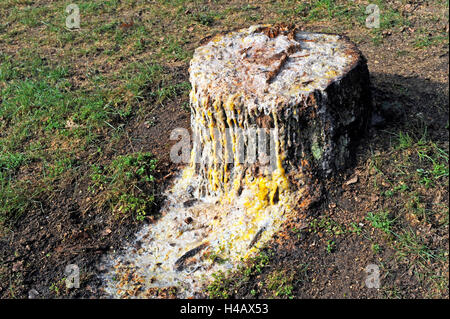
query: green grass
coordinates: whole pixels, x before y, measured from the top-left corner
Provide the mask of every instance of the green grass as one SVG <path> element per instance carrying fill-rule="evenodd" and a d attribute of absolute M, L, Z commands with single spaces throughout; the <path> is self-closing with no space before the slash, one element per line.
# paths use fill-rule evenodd
<path fill-rule="evenodd" d="M 205 13 L 203 12 L 201 13 L 199 13 L 195 14 L 194 19 L 197 22 L 205 26 L 211 26 L 214 22 L 216 18 L 216 15 L 210 12 Z"/>
<path fill-rule="evenodd" d="M 1 90 L 2 104 L 0 109 L 1 129 L 6 130 L 11 129 L 15 130 L 15 135 L 22 135 L 24 139 L 29 138 L 33 132 L 34 136 L 39 131 L 43 134 L 67 134 L 66 121 L 71 119 L 88 130 L 103 125 L 104 121 L 119 113 L 119 110 L 115 110 L 108 102 L 108 92 L 100 90 L 79 91 L 75 92 L 72 85 L 68 80 L 71 75 L 68 67 L 53 66 L 43 59 L 31 56 L 29 60 L 12 63 L 10 57 L 3 57 L 3 62 L 6 67 L 1 73 L 1 77 L 6 84 L 5 88 Z M 17 69 L 16 73 L 10 69 Z"/>
<path fill-rule="evenodd" d="M 381 250 L 381 248 L 380 244 L 376 243 L 372 243 L 371 248 L 374 255 L 378 254 Z"/>
<path fill-rule="evenodd" d="M 394 253 L 392 257 L 384 261 L 404 265 L 409 269 L 415 269 L 414 276 L 427 289 L 426 296 L 435 297 L 445 292 L 448 286 L 448 279 L 442 277 L 436 269 L 445 269 L 448 265 L 448 253 L 443 246 L 436 246 L 430 238 L 437 233 L 445 232 L 448 226 L 449 207 L 438 198 L 448 187 L 448 144 L 437 143 L 430 139 L 425 125 L 412 125 L 409 131 L 385 132 L 392 136 L 390 153 L 386 153 L 374 156 L 369 162 L 369 169 L 373 175 L 373 187 L 380 192 L 382 200 L 380 210 L 368 212 L 366 218 L 375 233 L 367 236 L 372 240 L 372 252 L 378 256 L 383 255 L 383 251 L 390 250 Z M 424 227 L 432 231 L 420 231 Z M 383 287 L 387 291 L 394 287 Z M 397 294 L 387 294 L 392 297 Z"/>
<path fill-rule="evenodd" d="M 266 280 L 266 285 L 267 289 L 273 292 L 273 296 L 276 297 L 283 298 L 283 297 L 293 299 L 293 293 L 295 281 L 295 272 L 287 270 L 275 270 L 269 274 Z"/>
<path fill-rule="evenodd" d="M 430 260 L 437 258 L 437 256 L 433 250 L 428 247 L 419 236 L 416 235 L 412 229 L 408 229 L 402 233 L 397 236 L 395 244 L 396 252 L 397 256 L 401 261 L 404 259 L 410 260 L 416 262 L 416 258 L 422 267 L 427 267 L 426 266 Z"/>
<path fill-rule="evenodd" d="M 152 193 L 155 187 L 153 172 L 156 166 L 156 161 L 151 153 L 135 153 L 117 157 L 106 167 L 102 167 L 95 165 L 92 168 L 91 179 L 93 183 L 91 190 L 94 192 L 105 189 L 107 195 L 104 199 L 104 202 L 109 204 L 112 211 L 118 214 L 121 219 L 132 214 L 139 220 L 143 220 L 152 210 L 152 205 L 156 195 Z"/>
<path fill-rule="evenodd" d="M 252 278 L 261 274 L 265 268 L 269 265 L 273 251 L 269 250 L 262 250 L 259 254 L 249 259 L 235 270 L 239 275 L 237 281 L 235 276 L 232 279 L 230 271 L 227 273 L 220 271 L 212 275 L 213 279 L 206 289 L 210 298 L 217 299 L 226 299 L 231 297 L 235 288 L 236 287 L 248 281 Z"/>
<path fill-rule="evenodd" d="M 258 294 L 266 298 L 294 298 L 294 289 L 309 278 L 307 274 L 310 265 L 300 264 L 293 267 L 280 268 L 272 269 L 271 260 L 274 251 L 268 250 L 263 250 L 257 255 L 249 259 L 234 272 L 234 277 L 230 272 L 226 273 L 221 271 L 213 274 L 213 280 L 206 289 L 210 298 L 219 299 L 228 299 L 234 294 L 236 288 L 250 281 L 255 277 L 259 278 L 263 272 L 269 271 L 265 277 L 264 281 L 258 284 L 258 288 L 250 290 L 250 295 L 255 296 Z"/>
<path fill-rule="evenodd" d="M 395 221 L 396 220 L 392 219 L 389 215 L 389 212 L 380 212 L 375 213 L 371 212 L 370 211 L 367 215 L 366 219 L 371 223 L 372 227 L 379 229 L 385 233 L 387 234 L 391 234 L 392 232 L 392 227 Z"/>
<path fill-rule="evenodd" d="M 332 240 L 328 240 L 327 243 L 326 249 L 327 253 L 331 253 L 335 250 L 336 246 L 336 242 Z"/>
<path fill-rule="evenodd" d="M 386 246 L 393 250 L 396 262 L 405 264 L 409 267 L 415 267 L 415 276 L 422 284 L 434 286 L 432 295 L 438 294 L 449 281 L 436 274 L 430 266 L 441 267 L 448 263 L 448 257 L 442 247 L 437 248 L 431 245 L 427 235 L 417 231 L 419 225 L 430 227 L 432 225 L 438 229 L 447 228 L 449 211 L 447 205 L 430 205 L 434 200 L 434 195 L 444 187 L 448 187 L 448 151 L 429 139 L 426 130 L 418 132 L 413 131 L 396 133 L 392 142 L 395 153 L 395 160 L 390 160 L 386 157 L 373 159 L 372 163 L 376 173 L 375 183 L 377 188 L 381 190 L 381 194 L 386 198 L 385 207 L 396 207 L 394 212 L 384 209 L 374 212 L 369 212 L 366 218 L 374 229 L 380 230 L 386 236 L 386 241 L 379 240 L 372 243 L 373 254 L 378 254 L 382 246 Z"/>
<path fill-rule="evenodd" d="M 27 180 L 26 183 L 33 184 L 37 197 L 41 191 L 53 191 L 55 182 L 76 167 L 77 151 L 81 151 L 89 144 L 95 142 L 99 135 L 99 129 L 107 130 L 124 120 L 130 115 L 131 110 L 137 103 L 140 90 L 150 82 L 155 74 L 146 69 L 135 72 L 129 82 L 131 93 L 130 101 L 126 101 L 122 98 L 117 99 L 114 91 L 97 87 L 84 90 L 75 90 L 69 80 L 72 70 L 67 66 L 54 66 L 24 50 L 25 59 L 15 60 L 6 55 L 1 56 L 0 78 L 1 82 L 0 129 L 4 132 L 0 138 L 0 180 L 3 191 L 0 200 L 0 214 L 3 221 L 10 217 L 14 220 L 30 207 L 30 193 L 17 190 L 25 181 L 17 181 L 14 177 L 21 168 L 30 164 L 40 163 L 42 167 L 40 179 L 48 186 L 38 186 L 38 175 L 33 176 L 36 180 Z M 117 201 L 118 209 L 126 214 L 133 209 L 140 219 L 148 209 L 148 205 L 141 197 L 130 194 L 119 194 Z M 165 86 L 163 82 L 160 88 L 152 93 L 159 104 L 178 93 L 180 89 L 179 85 Z M 61 144 L 71 143 L 71 147 L 52 149 L 52 143 Z M 126 163 L 113 162 L 119 173 Z M 145 200 L 151 203 L 153 198 L 149 195 Z M 124 174 L 122 183 L 129 182 Z M 149 159 L 150 166 L 155 164 Z M 144 160 L 138 156 L 139 161 Z"/>
<path fill-rule="evenodd" d="M 305 21 L 319 21 L 328 20 L 336 18 L 340 21 L 347 21 L 351 19 L 357 19 L 362 13 L 361 8 L 351 4 L 352 3 L 339 4 L 332 0 L 321 0 L 317 1 L 311 2 L 309 4 L 305 2 L 299 4 L 295 10 L 296 14 L 305 14 Z"/>
<path fill-rule="evenodd" d="M 116 142 L 123 134 L 122 126 L 133 113 L 144 115 L 156 107 L 164 107 L 166 103 L 182 95 L 188 94 L 191 85 L 186 81 L 174 81 L 174 73 L 156 63 L 131 63 L 108 79 L 118 83 L 114 86 L 107 85 L 103 76 L 97 74 L 94 68 L 87 73 L 87 80 L 92 85 L 79 88 L 70 81 L 76 71 L 72 64 L 54 64 L 38 55 L 33 49 L 25 48 L 18 52 L 19 58 L 4 54 L 0 55 L 0 128 L 2 132 L 0 139 L 0 184 L 2 191 L 0 198 L 0 222 L 14 222 L 25 212 L 37 204 L 36 198 L 55 192 L 58 187 L 58 183 L 80 174 L 83 164 L 77 162 L 79 154 L 98 142 L 106 134 L 110 134 Z M 117 175 L 113 182 L 104 187 L 106 194 L 99 194 L 97 201 L 101 207 L 107 201 L 110 208 L 124 216 L 132 215 L 141 220 L 152 208 L 154 195 L 150 188 L 145 190 L 149 192 L 144 196 L 142 191 L 135 190 L 145 181 L 151 189 L 150 181 L 128 179 L 126 174 L 122 174 L 121 162 L 113 162 L 107 168 L 106 174 Z M 29 167 L 33 167 L 34 175 L 16 180 L 18 172 Z M 149 174 L 155 160 L 143 155 L 149 166 L 145 168 L 140 154 L 136 156 Z M 106 31 L 116 28 L 116 22 L 99 31 Z M 146 31 L 138 27 L 136 33 L 142 36 Z M 93 162 L 92 167 L 104 165 Z M 104 146 L 100 146 L 98 154 L 101 154 Z M 185 51 L 178 48 L 180 54 L 184 55 Z M 20 190 L 26 182 L 26 190 Z M 75 37 L 67 41 L 76 41 Z M 132 188 L 132 192 L 126 193 Z"/>
<path fill-rule="evenodd" d="M 243 269 L 243 274 L 247 277 L 253 276 L 261 273 L 264 268 L 268 265 L 270 261 L 270 257 L 272 254 L 271 250 L 270 252 L 261 251 L 256 257 L 250 258 L 248 262 L 248 266 Z"/>
<path fill-rule="evenodd" d="M 228 275 L 222 272 L 217 272 L 219 273 L 213 273 L 212 275 L 213 279 L 212 283 L 210 283 L 206 289 L 209 295 L 209 298 L 214 299 L 228 299 L 230 296 L 230 288 L 232 285 L 232 280 L 228 278 Z"/>
<path fill-rule="evenodd" d="M 329 236 L 342 236 L 351 234 L 355 234 L 360 235 L 362 231 L 362 227 L 355 222 L 351 222 L 347 224 L 344 224 L 337 221 L 328 216 L 325 215 L 320 217 L 312 219 L 309 224 L 309 231 L 314 233 L 318 233 L 322 232 Z"/>
<path fill-rule="evenodd" d="M 0 175 L 0 225 L 10 228 L 19 220 L 28 209 L 35 205 L 36 194 L 30 190 L 30 183 L 26 181 L 21 181 L 11 182 Z M 35 192 L 40 191 L 35 188 Z"/>
<path fill-rule="evenodd" d="M 178 83 L 174 83 L 174 74 L 167 69 L 158 64 L 149 64 L 145 63 L 137 63 L 129 65 L 123 72 L 120 79 L 125 82 L 125 88 L 131 92 L 136 102 L 140 102 L 143 100 L 151 101 L 155 106 L 164 107 L 165 103 L 174 99 L 176 96 L 187 95 L 190 89 L 190 84 L 186 80 Z"/>
<path fill-rule="evenodd" d="M 417 35 L 414 40 L 414 47 L 419 49 L 426 48 L 431 46 L 440 45 L 447 45 L 448 47 L 449 39 L 447 34 L 430 35 L 421 33 L 421 34 Z"/>

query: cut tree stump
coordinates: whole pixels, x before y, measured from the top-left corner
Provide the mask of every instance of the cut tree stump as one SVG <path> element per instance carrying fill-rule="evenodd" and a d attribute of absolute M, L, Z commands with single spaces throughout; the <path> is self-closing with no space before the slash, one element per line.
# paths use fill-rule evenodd
<path fill-rule="evenodd" d="M 177 297 L 190 298 L 203 290 L 215 273 L 226 273 L 245 260 L 257 254 L 283 225 L 288 225 L 292 218 L 302 218 L 302 211 L 318 198 L 321 180 L 342 169 L 350 163 L 357 140 L 365 131 L 371 112 L 371 103 L 368 71 L 365 60 L 357 49 L 347 38 L 337 35 L 307 33 L 298 31 L 293 27 L 279 26 L 257 26 L 212 37 L 196 50 L 190 65 L 192 128 L 194 139 L 190 162 L 167 192 L 167 200 L 161 210 L 161 217 L 156 223 L 146 225 L 136 236 L 140 248 L 131 247 L 121 256 L 111 260 L 111 270 L 106 276 L 108 293 L 119 298 L 126 296 L 153 296 L 155 289 L 176 290 Z"/>
<path fill-rule="evenodd" d="M 200 195 L 239 192 L 245 185 L 246 176 L 288 176 L 290 187 L 306 175 L 317 180 L 323 179 L 345 168 L 352 162 L 355 146 L 367 127 L 372 109 L 369 74 L 365 58 L 353 43 L 345 36 L 330 34 L 302 32 L 290 26 L 278 25 L 259 25 L 237 31 L 220 34 L 206 40 L 195 52 L 190 64 L 190 79 L 192 86 L 190 98 L 192 112 L 191 120 L 194 137 L 192 160 L 195 165 L 195 173 L 201 176 Z M 266 157 L 258 155 L 255 162 L 255 150 L 260 155 L 262 149 L 269 150 Z"/>

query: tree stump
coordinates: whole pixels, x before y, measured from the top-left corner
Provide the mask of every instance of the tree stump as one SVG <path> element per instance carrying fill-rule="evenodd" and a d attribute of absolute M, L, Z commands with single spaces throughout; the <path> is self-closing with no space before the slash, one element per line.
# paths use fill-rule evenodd
<path fill-rule="evenodd" d="M 348 166 L 359 138 L 367 127 L 372 109 L 369 76 L 366 60 L 348 37 L 332 34 L 301 32 L 293 27 L 281 25 L 263 25 L 217 35 L 208 39 L 196 50 L 190 65 L 192 128 L 195 137 L 191 161 L 198 180 L 199 196 L 227 194 L 238 194 L 246 184 L 247 177 L 266 176 L 277 184 L 270 190 L 271 202 L 280 190 L 280 185 L 290 188 L 300 180 L 323 179 Z"/>
<path fill-rule="evenodd" d="M 162 217 L 153 225 L 146 225 L 137 235 L 140 249 L 130 246 L 122 256 L 115 257 L 109 262 L 111 270 L 105 277 L 108 293 L 121 298 L 128 295 L 148 297 L 153 296 L 155 290 L 176 288 L 177 296 L 187 298 L 202 290 L 216 271 L 226 272 L 261 249 L 290 217 L 308 206 L 318 196 L 310 194 L 316 191 L 321 180 L 342 169 L 350 163 L 357 140 L 366 128 L 371 112 L 369 77 L 366 61 L 356 47 L 344 36 L 301 32 L 292 27 L 264 25 L 218 35 L 209 39 L 196 50 L 190 65 L 191 95 L 191 123 L 194 140 L 190 163 L 167 193 L 168 199 L 162 208 Z"/>

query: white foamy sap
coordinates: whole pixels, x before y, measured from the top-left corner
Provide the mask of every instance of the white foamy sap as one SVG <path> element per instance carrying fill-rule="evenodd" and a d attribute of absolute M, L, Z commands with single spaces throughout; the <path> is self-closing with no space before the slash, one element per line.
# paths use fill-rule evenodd
<path fill-rule="evenodd" d="M 186 194 L 184 178 L 180 178 L 177 184 L 167 194 L 168 198 L 162 210 L 164 215 L 153 225 L 146 225 L 138 232 L 136 241 L 128 247 L 122 255 L 109 256 L 106 264 L 111 270 L 103 276 L 106 283 L 105 291 L 113 297 L 153 297 L 154 288 L 164 288 L 177 287 L 176 296 L 185 298 L 191 297 L 203 289 L 205 284 L 210 281 L 212 273 L 231 269 L 242 260 L 256 253 L 261 246 L 268 240 L 279 227 L 285 218 L 288 198 L 281 197 L 277 205 L 267 205 L 261 201 L 248 188 L 231 204 L 219 204 L 220 198 L 214 197 L 206 197 L 195 201 L 190 208 L 185 205 L 194 200 Z M 181 268 L 177 262 L 182 256 L 199 247 L 197 254 L 187 257 Z"/>
<path fill-rule="evenodd" d="M 249 109 L 257 108 L 267 114 L 269 110 L 275 109 L 281 105 L 295 106 L 300 104 L 304 96 L 316 89 L 323 90 L 332 81 L 337 80 L 343 75 L 345 70 L 353 63 L 356 57 L 354 46 L 339 35 L 296 32 L 294 40 L 281 34 L 273 39 L 262 33 L 257 32 L 262 26 L 254 26 L 249 28 L 214 37 L 205 45 L 197 48 L 190 64 L 190 81 L 198 96 L 198 101 L 203 96 L 210 96 L 213 101 L 237 93 L 243 97 L 244 103 Z M 280 66 L 280 61 L 286 55 L 285 62 Z"/>

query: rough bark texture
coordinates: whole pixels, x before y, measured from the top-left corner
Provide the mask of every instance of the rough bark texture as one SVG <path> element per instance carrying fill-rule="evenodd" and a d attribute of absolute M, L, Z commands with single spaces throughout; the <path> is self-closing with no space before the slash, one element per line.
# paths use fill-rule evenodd
<path fill-rule="evenodd" d="M 306 97 L 306 107 L 301 108 L 298 119 L 288 118 L 283 121 L 289 133 L 284 136 L 287 145 L 291 145 L 287 149 L 288 154 L 285 163 L 289 170 L 302 168 L 301 163 L 306 160 L 312 166 L 318 177 L 328 177 L 332 174 L 349 166 L 353 158 L 353 153 L 359 139 L 364 133 L 367 127 L 372 108 L 370 91 L 369 76 L 365 58 L 361 55 L 354 66 L 338 81 L 332 81 L 324 91 L 316 90 Z"/>

